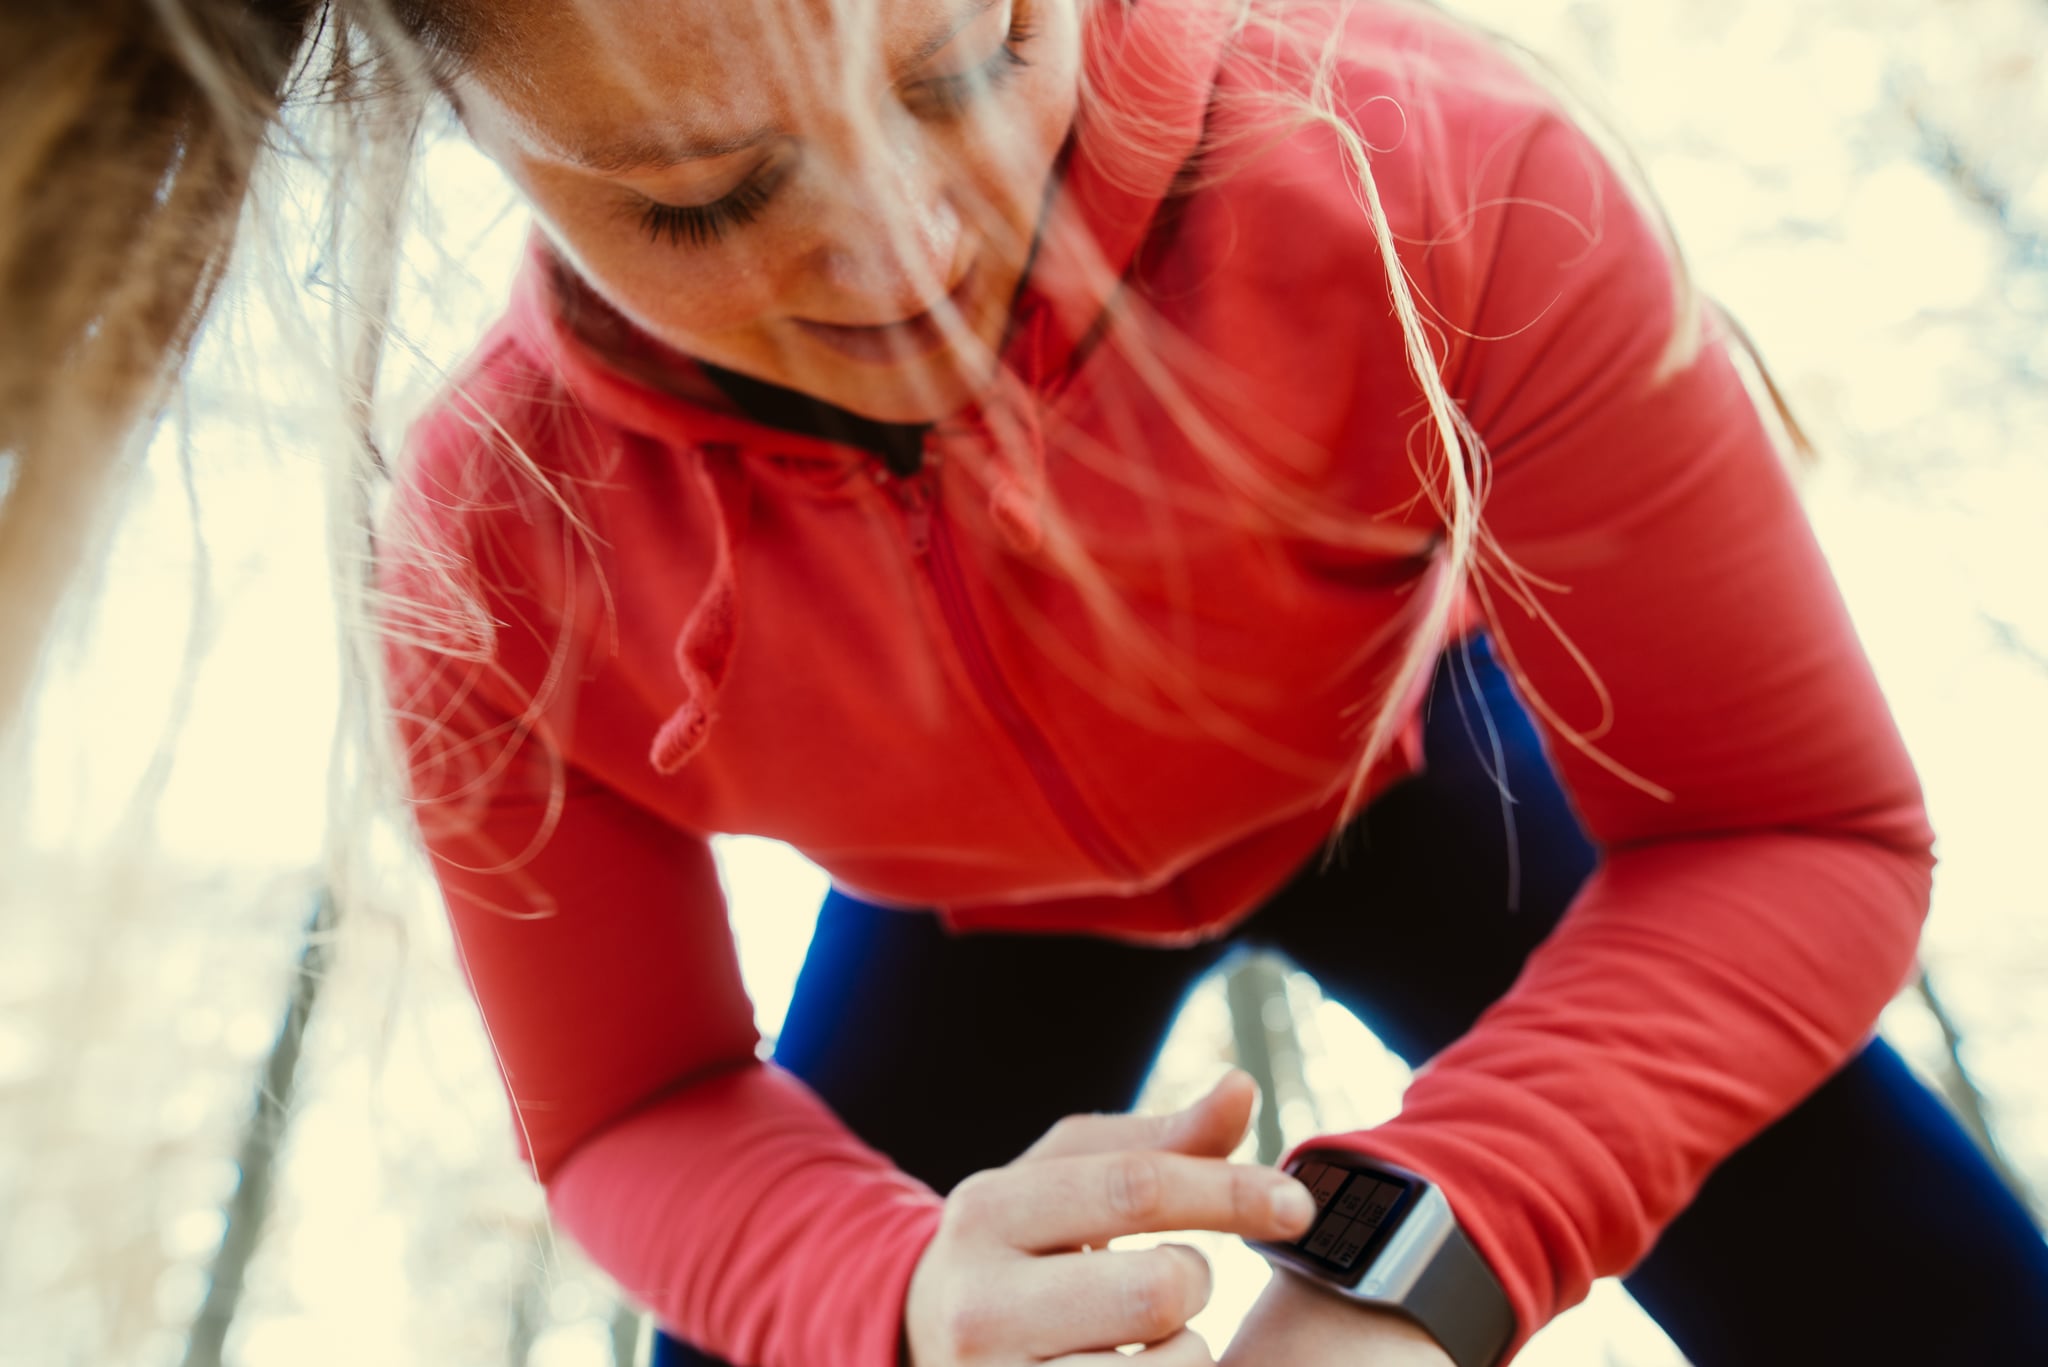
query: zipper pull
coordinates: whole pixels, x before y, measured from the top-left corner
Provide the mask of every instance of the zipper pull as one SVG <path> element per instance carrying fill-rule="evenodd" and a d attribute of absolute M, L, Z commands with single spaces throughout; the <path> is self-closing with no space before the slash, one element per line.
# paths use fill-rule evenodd
<path fill-rule="evenodd" d="M 921 558 L 927 554 L 930 545 L 932 510 L 935 493 L 928 470 L 907 478 L 894 477 L 885 470 L 877 469 L 876 482 L 884 488 L 903 511 L 906 531 L 914 555 Z"/>
<path fill-rule="evenodd" d="M 903 492 L 907 528 L 913 553 L 921 558 L 928 554 L 931 539 L 932 507 L 935 495 L 928 472 L 921 472 L 910 479 L 898 482 Z"/>

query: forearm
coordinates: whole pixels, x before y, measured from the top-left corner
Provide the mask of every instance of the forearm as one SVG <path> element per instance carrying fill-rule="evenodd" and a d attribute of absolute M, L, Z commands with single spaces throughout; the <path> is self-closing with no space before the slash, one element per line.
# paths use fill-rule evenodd
<path fill-rule="evenodd" d="M 1456 1214 L 1501 1278 L 1526 1335 L 1583 1296 L 1593 1279 L 1633 1266 L 1718 1162 L 1806 1095 L 1866 1039 L 1880 1010 L 1908 972 L 1927 893 L 1928 858 L 1851 838 L 1769 832 L 1659 843 L 1613 854 L 1506 997 L 1416 1080 L 1397 1119 L 1375 1130 L 1328 1140 L 1418 1170 L 1442 1184 Z"/>
<path fill-rule="evenodd" d="M 665 1326 L 714 1354 L 761 1367 L 897 1367 L 904 1295 L 916 1261 L 938 1225 L 941 1198 L 859 1141 L 798 1080 L 770 1064 L 744 1066 L 680 1089 L 602 1131 L 575 1152 L 548 1184 L 550 1208 L 560 1226 Z"/>

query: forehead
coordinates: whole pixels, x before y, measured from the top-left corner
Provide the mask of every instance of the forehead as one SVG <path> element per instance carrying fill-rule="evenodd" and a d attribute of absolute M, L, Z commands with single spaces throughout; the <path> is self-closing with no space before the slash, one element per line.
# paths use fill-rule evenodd
<path fill-rule="evenodd" d="M 864 29 L 872 29 L 886 11 L 908 8 L 918 0 L 515 0 L 499 9 L 499 31 L 510 43 L 506 56 L 530 62 L 559 55 L 668 63 L 729 57 L 827 37 L 842 41 Z"/>
<path fill-rule="evenodd" d="M 625 125 L 650 122 L 708 133 L 770 123 L 788 116 L 793 100 L 829 97 L 924 46 L 994 0 L 517 0 L 498 9 L 489 35 L 472 52 L 463 85 L 482 88 L 538 150 L 559 152 L 586 145 Z"/>

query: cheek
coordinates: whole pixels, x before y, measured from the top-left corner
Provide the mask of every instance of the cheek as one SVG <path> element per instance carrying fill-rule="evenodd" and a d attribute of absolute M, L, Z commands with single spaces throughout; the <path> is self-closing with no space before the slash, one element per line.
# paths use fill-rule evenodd
<path fill-rule="evenodd" d="M 976 142 L 969 152 L 966 173 L 972 180 L 977 196 L 990 205 L 1000 206 L 998 217 L 1013 229 L 1021 229 L 1027 238 L 1035 231 L 1053 165 L 1069 131 L 1077 105 L 1075 54 L 1049 34 L 1040 37 L 1038 56 L 1015 88 L 1006 110 L 997 122 L 999 133 Z"/>

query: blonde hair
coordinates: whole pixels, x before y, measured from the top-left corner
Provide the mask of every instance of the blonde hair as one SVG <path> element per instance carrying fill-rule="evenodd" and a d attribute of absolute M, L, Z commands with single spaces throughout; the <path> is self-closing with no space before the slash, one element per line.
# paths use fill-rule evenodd
<path fill-rule="evenodd" d="M 1367 798 L 1374 765 L 1391 747 L 1404 720 L 1404 702 L 1420 697 L 1437 663 L 1463 592 L 1472 587 L 1490 620 L 1496 593 L 1519 605 L 1555 632 L 1597 693 L 1606 697 L 1596 669 L 1553 623 L 1538 594 L 1550 586 L 1528 576 L 1492 538 L 1483 521 L 1489 453 L 1446 385 L 1444 329 L 1455 325 L 1417 290 L 1382 198 L 1371 160 L 1377 151 L 1344 104 L 1340 84 L 1347 55 L 1345 17 L 1355 0 L 1344 0 L 1310 23 L 1292 0 L 1206 0 L 1229 11 L 1235 34 L 1279 55 L 1267 84 L 1233 92 L 1245 115 L 1233 137 L 1243 144 L 1269 145 L 1312 129 L 1336 144 L 1376 247 L 1384 286 L 1400 326 L 1408 369 L 1424 403 L 1423 442 L 1407 444 L 1419 488 L 1441 522 L 1437 569 L 1418 605 L 1398 622 L 1407 633 L 1364 726 L 1338 822 L 1325 851 L 1334 858 L 1341 829 Z M 1200 402 L 1158 358 L 1172 351 L 1173 339 L 1145 326 L 1125 292 L 1110 313 L 1106 336 L 1159 392 L 1213 471 L 1277 529 L 1363 549 L 1386 544 L 1381 528 L 1335 511 L 1270 476 L 1203 416 Z M 1672 326 L 1654 378 L 1661 381 L 1684 369 L 1711 340 L 1703 318 L 1712 305 L 1699 290 L 1659 200 L 1627 142 L 1540 57 L 1496 31 L 1456 18 L 1510 61 L 1600 146 L 1657 232 L 1673 269 Z M 1744 329 L 1715 308 L 1712 314 L 1749 363 L 1753 393 L 1768 402 L 1785 455 L 1810 460 L 1814 450 Z M 1567 741 L 1624 780 L 1659 798 L 1669 794 L 1599 751 L 1597 731 L 1581 732 L 1555 713 L 1515 666 L 1512 649 L 1502 642 L 1503 655 L 1530 705 Z M 1377 0 L 1380 4 L 1448 17 L 1436 0 Z M 1144 628 L 1104 598 L 1098 610 L 1129 634 Z M 1436 246 L 1470 227 L 1484 205 L 1471 202 L 1463 211 L 1463 227 L 1427 245 Z M 1197 169 L 1181 183 L 1187 192 L 1220 178 Z M 1078 583 L 1091 583 L 1090 567 L 1076 559 L 1066 567 Z M 1224 147 L 1211 135 L 1202 152 L 1215 160 Z M 1584 225 L 1589 240 L 1597 239 L 1598 225 Z M 1220 715 L 1194 704 L 1198 717 Z"/>
<path fill-rule="evenodd" d="M 50 613 L 76 567 L 101 495 L 134 430 L 149 421 L 180 365 L 225 266 L 251 175 L 311 26 L 314 5 L 211 0 L 81 0 L 73 4 L 8 6 L 0 22 L 0 219 L 0 457 L 7 465 L 0 483 L 0 721 L 12 718 L 21 702 Z"/>

